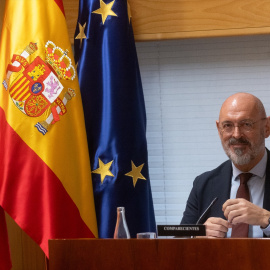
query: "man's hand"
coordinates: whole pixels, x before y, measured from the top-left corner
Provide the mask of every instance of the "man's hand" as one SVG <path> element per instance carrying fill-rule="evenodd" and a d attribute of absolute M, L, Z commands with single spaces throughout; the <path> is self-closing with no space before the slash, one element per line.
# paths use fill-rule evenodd
<path fill-rule="evenodd" d="M 228 230 L 231 226 L 231 224 L 227 221 L 221 218 L 211 217 L 207 219 L 207 220 L 204 224 L 206 227 L 206 236 L 209 238 L 223 238 L 225 237 Z"/>
<path fill-rule="evenodd" d="M 238 198 L 236 199 L 230 199 L 226 201 L 223 205 L 222 209 L 224 213 L 224 215 L 230 223 L 234 224 L 241 223 L 245 223 L 251 225 L 259 225 L 263 228 L 264 228 L 268 225 L 268 221 L 270 216 L 270 212 L 244 199 Z"/>

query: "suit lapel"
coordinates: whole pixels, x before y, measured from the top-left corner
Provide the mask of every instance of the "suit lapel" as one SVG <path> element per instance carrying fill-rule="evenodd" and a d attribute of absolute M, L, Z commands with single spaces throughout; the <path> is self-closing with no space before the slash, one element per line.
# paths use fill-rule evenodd
<path fill-rule="evenodd" d="M 218 199 L 211 212 L 211 216 L 222 217 L 220 218 L 225 218 L 222 210 L 222 206 L 225 202 L 226 200 L 230 198 L 231 181 L 232 173 L 232 167 L 231 162 L 229 159 L 225 164 L 220 173 L 213 178 L 212 183 L 212 193 L 213 198 L 218 196 Z"/>
<path fill-rule="evenodd" d="M 269 155 L 270 153 L 268 149 L 266 149 L 267 151 L 267 161 L 266 172 L 265 185 L 264 200 L 263 204 L 263 208 L 269 211 L 270 211 L 270 157 Z"/>

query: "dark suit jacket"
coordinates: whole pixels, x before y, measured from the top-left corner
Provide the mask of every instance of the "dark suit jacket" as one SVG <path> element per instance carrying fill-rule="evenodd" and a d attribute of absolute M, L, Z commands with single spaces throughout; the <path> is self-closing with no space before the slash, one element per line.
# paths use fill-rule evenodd
<path fill-rule="evenodd" d="M 209 205 L 214 198 L 217 197 L 219 198 L 208 214 L 205 219 L 200 222 L 203 223 L 210 217 L 220 217 L 225 219 L 223 214 L 222 207 L 226 200 L 230 198 L 230 193 L 232 173 L 232 167 L 231 162 L 232 161 L 228 160 L 215 169 L 211 171 L 203 173 L 194 180 L 193 187 L 189 196 L 183 216 L 181 224 L 195 224 L 201 215 Z M 263 208 L 270 211 L 270 153 L 267 148 L 267 160 L 266 173 L 265 186 Z"/>

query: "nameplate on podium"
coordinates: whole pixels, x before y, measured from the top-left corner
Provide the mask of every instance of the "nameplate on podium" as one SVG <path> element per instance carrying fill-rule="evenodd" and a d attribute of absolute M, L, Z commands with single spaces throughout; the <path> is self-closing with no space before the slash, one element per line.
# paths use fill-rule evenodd
<path fill-rule="evenodd" d="M 158 232 L 158 236 L 172 236 L 179 237 L 198 236 L 206 236 L 205 225 L 157 225 Z"/>

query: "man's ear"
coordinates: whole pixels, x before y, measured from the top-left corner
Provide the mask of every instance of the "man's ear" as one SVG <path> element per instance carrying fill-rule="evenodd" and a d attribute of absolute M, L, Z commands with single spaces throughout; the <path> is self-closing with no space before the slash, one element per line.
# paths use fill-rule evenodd
<path fill-rule="evenodd" d="M 270 135 L 270 118 L 269 115 L 266 119 L 266 123 L 267 122 L 265 126 L 265 138 L 268 138 Z"/>
<path fill-rule="evenodd" d="M 220 121 L 216 120 L 216 126 L 218 131 L 219 137 L 221 137 L 221 133 L 219 127 L 219 122 Z M 270 135 L 270 134 L 269 133 L 269 135 Z"/>

